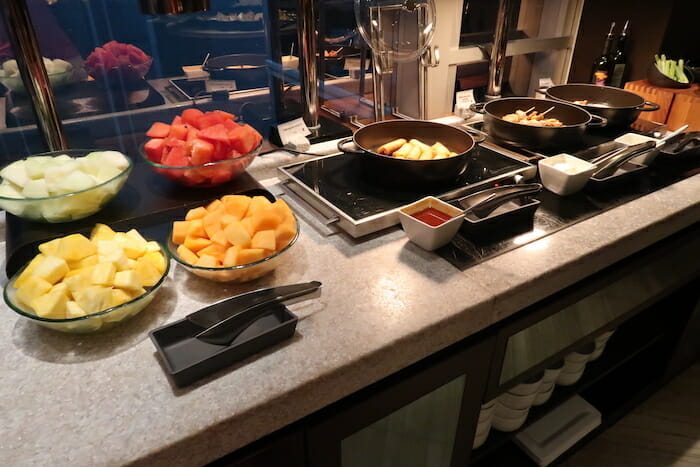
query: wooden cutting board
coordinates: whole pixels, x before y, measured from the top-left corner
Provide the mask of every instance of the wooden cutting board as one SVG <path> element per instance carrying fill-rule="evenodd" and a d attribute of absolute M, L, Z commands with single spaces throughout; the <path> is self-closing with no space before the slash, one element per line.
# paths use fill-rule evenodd
<path fill-rule="evenodd" d="M 659 104 L 660 109 L 653 112 L 643 112 L 640 118 L 666 124 L 671 131 L 685 124 L 689 125 L 688 131 L 700 131 L 700 85 L 694 83 L 690 88 L 684 89 L 665 88 L 653 85 L 645 80 L 626 82 L 625 89 L 642 96 L 645 100 Z"/>

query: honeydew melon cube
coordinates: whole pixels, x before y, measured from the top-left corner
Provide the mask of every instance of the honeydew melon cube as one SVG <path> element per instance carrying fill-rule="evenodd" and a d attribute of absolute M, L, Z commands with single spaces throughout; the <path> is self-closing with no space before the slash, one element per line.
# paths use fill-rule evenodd
<path fill-rule="evenodd" d="M 135 291 L 140 289 L 143 287 L 143 283 L 142 279 L 140 275 L 137 271 L 133 270 L 126 270 L 124 271 L 120 271 L 115 274 L 113 283 L 114 287 L 120 288 L 129 291 Z"/>
<path fill-rule="evenodd" d="M 120 152 L 116 151 L 103 151 L 99 153 L 99 157 L 103 162 L 103 163 L 113 167 L 119 170 L 120 172 L 126 169 L 129 165 L 128 160 L 125 155 Z"/>
<path fill-rule="evenodd" d="M 78 303 L 74 301 L 68 301 L 66 304 L 66 318 L 76 318 L 87 315 L 86 313 Z"/>
<path fill-rule="evenodd" d="M 46 183 L 44 179 L 36 179 L 38 180 L 29 179 L 25 184 L 22 191 L 22 195 L 27 198 L 45 198 L 49 196 L 49 192 Z"/>
<path fill-rule="evenodd" d="M 38 254 L 33 258 L 20 274 L 15 281 L 14 286 L 18 288 L 22 286 L 32 275 L 37 266 L 42 262 L 44 258 L 44 254 Z"/>
<path fill-rule="evenodd" d="M 116 177 L 121 174 L 123 170 L 107 165 L 102 165 L 99 169 L 95 176 L 97 180 L 97 183 L 103 183 Z"/>
<path fill-rule="evenodd" d="M 15 75 L 19 73 L 17 63 L 15 59 L 12 59 L 5 61 L 2 66 L 5 71 L 9 77 L 10 76 Z"/>
<path fill-rule="evenodd" d="M 52 256 L 50 255 L 43 258 L 41 262 L 36 267 L 33 272 L 34 276 L 41 278 L 52 284 L 54 284 L 64 278 L 69 269 L 65 259 L 57 256 Z"/>
<path fill-rule="evenodd" d="M 67 174 L 53 186 L 56 192 L 69 193 L 86 190 L 95 186 L 95 180 L 89 175 L 81 171 L 76 170 Z"/>
<path fill-rule="evenodd" d="M 86 237 L 81 234 L 71 234 L 60 239 L 56 253 L 56 256 L 63 258 L 67 261 L 77 261 L 97 253 L 98 251 L 97 246 Z"/>
<path fill-rule="evenodd" d="M 61 59 L 54 59 L 52 62 L 55 73 L 62 73 L 68 71 L 72 71 L 73 67 L 71 63 Z"/>
<path fill-rule="evenodd" d="M 104 224 L 97 223 L 94 227 L 91 232 L 90 237 L 91 241 L 96 242 L 100 240 L 114 240 L 115 232 L 108 226 Z"/>
<path fill-rule="evenodd" d="M 44 173 L 46 169 L 52 161 L 52 156 L 36 156 L 25 159 L 25 168 L 27 175 L 30 179 L 39 179 L 44 177 Z"/>
<path fill-rule="evenodd" d="M 3 180 L 3 181 L 0 185 L 0 196 L 7 198 L 13 198 L 22 199 L 23 197 L 21 191 L 21 187 L 18 187 L 7 180 Z"/>
<path fill-rule="evenodd" d="M 95 176 L 99 171 L 101 167 L 102 163 L 98 160 L 94 158 L 83 157 L 78 160 L 80 165 L 81 170 L 87 174 Z"/>
<path fill-rule="evenodd" d="M 111 307 L 111 298 L 112 288 L 94 285 L 85 288 L 74 294 L 75 300 L 84 311 L 88 314 L 92 314 L 106 309 Z"/>
<path fill-rule="evenodd" d="M 118 271 L 129 269 L 128 257 L 126 255 L 120 243 L 114 240 L 98 240 L 97 245 L 98 255 L 101 262 L 114 262 Z"/>
<path fill-rule="evenodd" d="M 152 287 L 159 281 L 162 276 L 162 273 L 148 258 L 142 257 L 136 260 L 134 271 L 137 272 L 141 280 L 142 286 L 147 287 Z"/>
<path fill-rule="evenodd" d="M 13 201 L 6 199 L 0 199 L 0 207 L 13 214 L 21 216 L 25 214 L 24 213 L 26 202 L 20 201 Z M 22 199 L 23 197 L 20 190 L 17 189 L 14 185 L 7 181 L 3 181 L 0 185 L 0 197 L 7 198 L 13 198 Z"/>
<path fill-rule="evenodd" d="M 1 170 L 0 171 L 0 177 L 20 187 L 24 187 L 29 178 L 26 171 L 25 164 L 25 160 L 20 160 L 10 164 Z"/>
<path fill-rule="evenodd" d="M 61 164 L 68 162 L 75 162 L 74 158 L 66 154 L 61 154 L 61 155 L 53 157 L 54 163 Z"/>
<path fill-rule="evenodd" d="M 36 315 L 43 318 L 58 319 L 64 319 L 66 316 L 66 305 L 68 301 L 68 298 L 65 292 L 65 284 L 64 286 L 48 292 L 32 300 L 30 304 Z"/>
<path fill-rule="evenodd" d="M 61 205 L 60 202 L 53 202 L 58 200 L 52 200 L 50 201 L 46 201 L 42 203 L 41 210 L 41 215 L 46 221 L 51 222 L 60 222 L 70 220 L 70 211 L 65 205 Z"/>
<path fill-rule="evenodd" d="M 52 284 L 42 278 L 35 276 L 31 276 L 16 291 L 16 297 L 19 302 L 27 306 L 29 306 L 34 299 L 48 292 L 52 288 Z"/>
<path fill-rule="evenodd" d="M 112 263 L 99 263 L 93 267 L 92 272 L 92 283 L 95 285 L 112 286 L 113 284 L 114 277 L 116 273 L 116 266 Z"/>

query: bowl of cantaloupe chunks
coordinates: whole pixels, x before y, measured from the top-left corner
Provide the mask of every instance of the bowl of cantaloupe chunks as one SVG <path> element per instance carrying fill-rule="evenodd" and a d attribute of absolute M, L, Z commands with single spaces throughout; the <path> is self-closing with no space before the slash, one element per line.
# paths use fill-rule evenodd
<path fill-rule="evenodd" d="M 191 209 L 183 220 L 175 221 L 167 246 L 172 257 L 191 273 L 206 279 L 222 282 L 246 282 L 259 278 L 275 269 L 286 256 L 299 235 L 299 225 L 293 212 L 282 198 L 272 202 L 264 196 L 227 195 L 206 205 Z"/>
<path fill-rule="evenodd" d="M 169 257 L 167 252 L 158 242 L 147 240 L 135 229 L 124 232 L 115 232 L 105 224 L 97 224 L 93 229 L 89 238 L 81 234 L 73 234 L 43 243 L 38 246 L 39 253 L 23 268 L 8 281 L 4 291 L 4 299 L 8 306 L 27 320 L 55 330 L 71 333 L 88 333 L 107 330 L 141 312 L 153 299 L 169 273 Z"/>

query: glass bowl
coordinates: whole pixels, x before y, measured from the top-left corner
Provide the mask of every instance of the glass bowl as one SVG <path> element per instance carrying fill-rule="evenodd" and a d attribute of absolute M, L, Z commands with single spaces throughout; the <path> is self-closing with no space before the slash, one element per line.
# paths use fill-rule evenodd
<path fill-rule="evenodd" d="M 25 88 L 21 76 L 4 77 L 0 77 L 0 83 L 10 90 L 16 93 L 26 93 Z M 74 70 L 71 69 L 63 72 L 50 74 L 48 75 L 50 83 L 55 88 L 68 84 L 72 82 L 73 74 Z"/>
<path fill-rule="evenodd" d="M 171 257 L 180 264 L 187 270 L 193 274 L 206 279 L 219 282 L 225 282 L 242 283 L 254 280 L 267 274 L 276 268 L 284 258 L 288 257 L 288 252 L 298 239 L 300 232 L 300 228 L 298 220 L 294 214 L 296 226 L 296 233 L 288 245 L 271 255 L 258 261 L 238 266 L 213 268 L 194 265 L 180 258 L 177 252 L 178 245 L 172 241 L 172 235 L 169 236 L 166 246 Z"/>
<path fill-rule="evenodd" d="M 119 174 L 108 180 L 85 190 L 39 198 L 16 198 L 0 196 L 0 207 L 10 213 L 27 220 L 50 223 L 62 223 L 85 218 L 99 211 L 105 205 L 114 198 L 124 185 L 133 167 L 133 163 L 130 158 L 126 156 L 129 166 Z M 54 151 L 35 155 L 28 158 L 42 156 L 56 156 L 64 154 L 73 157 L 83 157 L 92 152 L 96 152 L 100 150 L 73 149 L 73 150 Z"/>
<path fill-rule="evenodd" d="M 106 309 L 96 313 L 76 318 L 58 319 L 43 318 L 36 315 L 27 309 L 17 301 L 14 283 L 26 266 L 17 272 L 8 282 L 5 287 L 3 296 L 6 304 L 14 311 L 27 320 L 48 328 L 63 332 L 70 333 L 82 334 L 108 330 L 136 315 L 149 305 L 169 274 L 170 266 L 169 255 L 160 243 L 160 251 L 164 256 L 166 265 L 165 271 L 159 281 L 153 286 L 146 289 L 146 293 L 120 305 Z"/>
<path fill-rule="evenodd" d="M 141 156 L 155 172 L 174 182 L 191 187 L 212 187 L 220 185 L 229 181 L 236 177 L 245 171 L 259 153 L 262 147 L 262 140 L 259 145 L 249 153 L 231 158 L 199 165 L 177 167 L 169 166 L 154 162 L 148 159 L 142 146 L 140 152 Z"/>

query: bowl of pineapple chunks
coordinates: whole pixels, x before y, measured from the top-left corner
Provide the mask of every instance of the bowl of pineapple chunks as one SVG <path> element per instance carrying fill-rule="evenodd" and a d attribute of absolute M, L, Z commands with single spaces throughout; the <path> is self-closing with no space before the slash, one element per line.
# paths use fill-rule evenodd
<path fill-rule="evenodd" d="M 84 218 L 97 212 L 117 195 L 124 185 L 133 167 L 132 161 L 121 152 L 109 150 L 105 151 L 77 149 L 44 153 L 15 161 L 0 169 L 0 207 L 13 215 L 33 221 L 51 223 L 62 223 Z"/>
<path fill-rule="evenodd" d="M 125 232 L 115 232 L 105 224 L 96 224 L 89 238 L 81 234 L 73 234 L 46 242 L 39 245 L 39 252 L 29 263 L 10 279 L 4 289 L 4 299 L 7 305 L 20 315 L 30 321 L 55 330 L 70 333 L 88 333 L 107 330 L 141 312 L 153 299 L 169 273 L 169 255 L 158 242 L 146 240 L 136 229 Z"/>
<path fill-rule="evenodd" d="M 282 198 L 272 202 L 264 196 L 227 195 L 206 205 L 191 209 L 183 220 L 175 221 L 166 247 L 173 258 L 191 273 L 203 278 L 215 281 L 240 283 L 254 280 L 274 270 L 285 257 L 299 236 L 299 224 L 293 212 Z"/>

